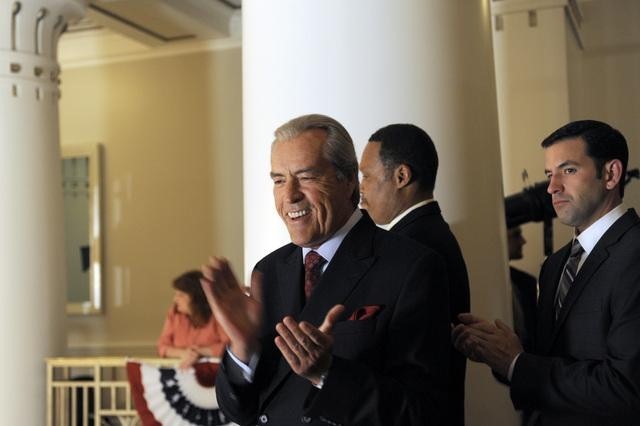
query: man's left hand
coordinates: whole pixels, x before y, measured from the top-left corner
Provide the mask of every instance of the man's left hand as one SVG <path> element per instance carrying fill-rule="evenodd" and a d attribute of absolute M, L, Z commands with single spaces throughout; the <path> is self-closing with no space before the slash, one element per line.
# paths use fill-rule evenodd
<path fill-rule="evenodd" d="M 510 365 L 517 355 L 524 351 L 518 336 L 501 320 L 496 320 L 494 324 L 468 313 L 463 313 L 458 316 L 460 323 L 452 329 L 452 342 L 455 348 L 474 361 L 485 363 L 498 374 L 507 379 Z"/>
<path fill-rule="evenodd" d="M 276 330 L 279 335 L 275 339 L 275 343 L 294 372 L 310 381 L 315 385 L 320 383 L 322 375 L 327 373 L 331 364 L 333 338 L 331 331 L 336 321 L 344 310 L 344 305 L 335 305 L 327 314 L 321 326 L 317 328 L 307 322 L 298 323 L 292 318 L 288 316 L 276 325 Z"/>

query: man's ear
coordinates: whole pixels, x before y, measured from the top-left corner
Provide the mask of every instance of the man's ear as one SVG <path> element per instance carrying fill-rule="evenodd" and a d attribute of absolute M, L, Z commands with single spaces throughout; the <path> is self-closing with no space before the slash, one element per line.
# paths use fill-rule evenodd
<path fill-rule="evenodd" d="M 395 168 L 393 177 L 396 188 L 400 189 L 408 185 L 412 182 L 412 172 L 410 167 L 405 164 L 401 164 Z"/>
<path fill-rule="evenodd" d="M 604 166 L 604 178 L 606 187 L 609 191 L 615 188 L 620 184 L 623 177 L 622 172 L 623 167 L 621 161 L 618 159 L 613 159 L 606 162 Z"/>

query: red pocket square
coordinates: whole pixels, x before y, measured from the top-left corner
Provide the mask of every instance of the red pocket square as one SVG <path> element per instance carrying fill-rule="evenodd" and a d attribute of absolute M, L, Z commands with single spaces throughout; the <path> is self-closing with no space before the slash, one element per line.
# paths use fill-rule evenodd
<path fill-rule="evenodd" d="M 367 305 L 357 309 L 348 317 L 347 321 L 353 321 L 362 320 L 374 317 L 382 308 L 380 305 Z"/>

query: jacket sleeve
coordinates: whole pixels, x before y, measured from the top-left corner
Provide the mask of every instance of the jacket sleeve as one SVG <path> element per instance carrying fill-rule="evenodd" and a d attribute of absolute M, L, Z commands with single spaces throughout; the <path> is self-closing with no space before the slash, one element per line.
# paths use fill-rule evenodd
<path fill-rule="evenodd" d="M 223 355 L 219 370 L 216 378 L 215 390 L 220 409 L 224 412 L 225 416 L 242 426 L 255 425 L 258 409 L 258 389 L 254 384 L 247 381 L 242 375 L 242 371 L 228 355 L 226 351 Z"/>
<path fill-rule="evenodd" d="M 226 416 L 234 422 L 242 426 L 255 425 L 259 407 L 258 405 L 260 384 L 256 383 L 255 371 L 253 371 L 254 375 L 254 382 L 249 382 L 244 376 L 243 371 L 228 354 L 223 348 L 223 352 L 219 370 L 216 379 L 215 389 L 218 402 L 220 408 Z M 252 286 L 251 291 L 252 297 L 261 302 L 261 288 L 262 284 L 260 276 L 262 272 L 264 261 L 260 261 L 256 266 L 252 274 Z M 225 347 L 228 338 L 220 327 L 218 327 L 225 339 Z M 262 356 L 258 353 L 258 359 Z"/>

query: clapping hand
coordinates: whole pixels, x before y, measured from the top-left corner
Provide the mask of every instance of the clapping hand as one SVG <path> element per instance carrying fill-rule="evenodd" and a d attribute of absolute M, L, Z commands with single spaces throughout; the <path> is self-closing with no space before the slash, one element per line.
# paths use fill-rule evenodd
<path fill-rule="evenodd" d="M 451 339 L 455 348 L 473 361 L 485 363 L 497 373 L 503 377 L 508 377 L 509 368 L 514 358 L 523 351 L 521 343 L 516 334 L 501 320 L 497 320 L 493 323 L 468 313 L 464 313 L 457 316 L 461 323 L 452 328 Z"/>
<path fill-rule="evenodd" d="M 298 323 L 292 318 L 288 316 L 275 326 L 278 335 L 275 339 L 275 343 L 294 372 L 316 384 L 320 383 L 322 375 L 327 373 L 331 365 L 333 341 L 332 330 L 335 323 L 344 310 L 344 305 L 335 305 L 327 314 L 322 324 L 317 328 L 305 321 Z"/>
<path fill-rule="evenodd" d="M 219 257 L 211 257 L 208 264 L 202 267 L 204 278 L 200 281 L 208 302 L 216 319 L 229 338 L 231 352 L 243 362 L 248 363 L 251 356 L 259 351 L 259 346 L 257 337 L 260 325 L 261 305 L 257 300 L 245 293 L 231 269 L 227 260 Z M 259 293 L 262 279 L 260 272 L 254 272 L 252 279 L 252 287 Z"/>

